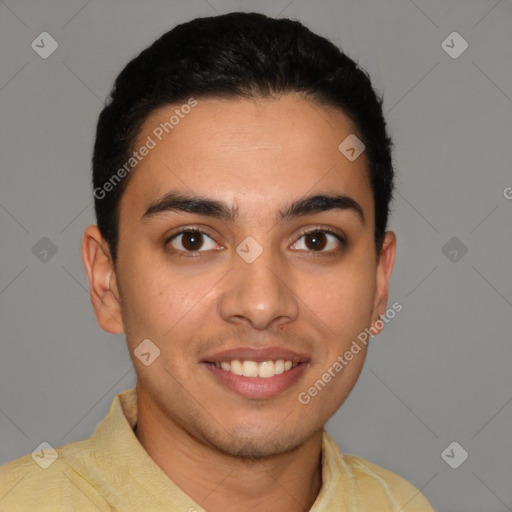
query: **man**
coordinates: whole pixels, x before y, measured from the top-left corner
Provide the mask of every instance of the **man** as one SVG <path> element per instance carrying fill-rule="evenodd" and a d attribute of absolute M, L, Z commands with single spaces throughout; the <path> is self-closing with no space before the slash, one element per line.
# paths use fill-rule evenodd
<path fill-rule="evenodd" d="M 90 285 L 91 299 L 99 325 L 108 333 L 125 334 L 137 375 L 136 388 L 117 395 L 110 411 L 90 439 L 58 448 L 49 467 L 43 469 L 28 455 L 0 469 L 0 510 L 230 511 L 241 510 L 416 512 L 433 511 L 421 493 L 403 478 L 360 458 L 341 454 L 323 426 L 349 395 L 363 367 L 370 332 L 377 335 L 387 314 L 388 286 L 395 258 L 396 236 L 386 229 L 393 184 L 391 152 L 380 103 L 366 74 L 328 41 L 310 32 L 297 21 L 271 19 L 259 14 L 232 14 L 200 19 L 175 27 L 129 63 L 117 78 L 110 101 L 100 115 L 92 162 L 97 226 L 89 226 L 83 235 L 82 254 Z"/>

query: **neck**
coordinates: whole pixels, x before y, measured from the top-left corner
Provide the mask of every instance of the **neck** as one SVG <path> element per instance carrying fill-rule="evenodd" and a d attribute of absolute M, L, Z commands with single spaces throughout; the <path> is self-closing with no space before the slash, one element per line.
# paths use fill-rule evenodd
<path fill-rule="evenodd" d="M 293 452 L 277 455 L 271 458 L 250 461 L 230 456 L 200 442 L 145 402 L 139 402 L 138 419 L 135 432 L 139 441 L 153 460 L 178 487 L 197 503 L 210 512 L 226 512 L 255 509 L 262 512 L 283 509 L 292 512 L 304 512 L 311 508 L 322 486 L 321 457 L 323 430 L 317 431 Z"/>

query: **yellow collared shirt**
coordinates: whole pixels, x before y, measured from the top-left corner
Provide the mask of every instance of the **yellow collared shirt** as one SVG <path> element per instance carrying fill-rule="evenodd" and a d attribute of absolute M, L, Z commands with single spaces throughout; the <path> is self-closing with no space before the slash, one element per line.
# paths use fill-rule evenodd
<path fill-rule="evenodd" d="M 132 432 L 138 418 L 135 388 L 116 395 L 109 412 L 89 439 L 68 444 L 54 452 L 50 449 L 31 455 L 27 455 L 0 467 L 0 512 L 105 512 L 109 511 L 130 512 L 205 512 L 203 508 L 174 484 L 149 456 Z M 412 484 L 395 474 L 358 457 L 341 454 L 335 442 L 324 431 L 322 446 L 322 487 L 310 512 L 434 512 L 426 499 Z"/>

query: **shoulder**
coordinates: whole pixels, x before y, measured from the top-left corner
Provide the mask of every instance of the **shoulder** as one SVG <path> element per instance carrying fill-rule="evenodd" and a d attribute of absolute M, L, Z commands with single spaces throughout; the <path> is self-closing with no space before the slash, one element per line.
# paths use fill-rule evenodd
<path fill-rule="evenodd" d="M 62 454 L 62 449 L 57 449 L 54 458 L 48 459 L 48 454 L 41 452 L 39 461 L 34 460 L 38 454 L 23 456 L 0 467 L 0 511 L 5 512 L 32 512 L 37 505 L 37 511 L 46 512 L 57 512 L 62 510 L 101 511 L 111 510 L 93 486 L 67 464 Z"/>
<path fill-rule="evenodd" d="M 412 483 L 392 472 L 357 456 L 341 453 L 335 441 L 324 431 L 322 450 L 323 450 L 323 471 L 327 481 L 335 481 L 334 486 L 330 486 L 329 493 L 335 494 L 341 498 L 349 496 L 350 502 L 358 504 L 361 509 L 391 512 L 435 512 L 423 494 Z"/>
<path fill-rule="evenodd" d="M 405 512 L 434 512 L 430 504 L 420 491 L 410 482 L 395 473 L 359 457 L 352 455 L 341 455 L 341 463 L 345 465 L 347 470 L 352 476 L 361 496 L 371 496 L 372 502 L 368 503 L 376 506 L 386 501 L 390 510 L 399 510 Z"/>

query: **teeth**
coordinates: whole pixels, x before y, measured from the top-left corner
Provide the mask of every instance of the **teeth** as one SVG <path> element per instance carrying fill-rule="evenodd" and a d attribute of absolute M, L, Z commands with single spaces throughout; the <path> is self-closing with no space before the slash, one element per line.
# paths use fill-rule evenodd
<path fill-rule="evenodd" d="M 248 377 L 257 377 L 258 375 L 258 363 L 257 363 L 253 361 L 243 361 L 242 366 L 243 376 Z"/>
<path fill-rule="evenodd" d="M 293 363 L 289 360 L 285 361 L 281 359 L 274 361 L 270 360 L 259 363 L 254 361 L 247 360 L 243 361 L 238 360 L 226 361 L 219 363 L 213 363 L 218 368 L 222 368 L 222 370 L 230 372 L 236 375 L 242 375 L 246 377 L 258 378 L 269 378 L 282 373 L 296 367 L 299 363 Z"/>
<path fill-rule="evenodd" d="M 230 370 L 233 374 L 238 375 L 243 375 L 242 365 L 240 361 L 238 360 L 232 360 L 230 366 Z"/>
<path fill-rule="evenodd" d="M 258 367 L 258 376 L 262 378 L 267 378 L 271 377 L 275 375 L 275 365 L 273 361 L 267 361 L 260 363 Z"/>

